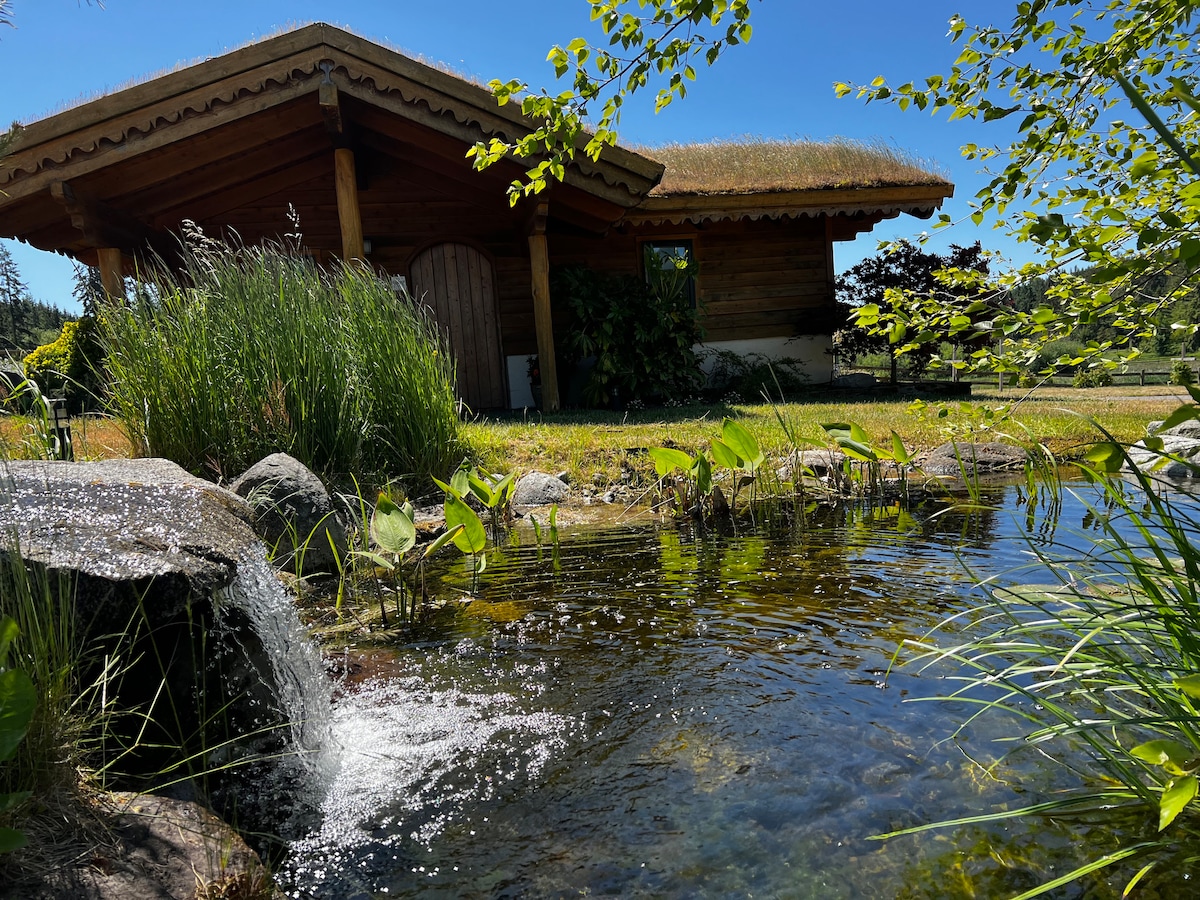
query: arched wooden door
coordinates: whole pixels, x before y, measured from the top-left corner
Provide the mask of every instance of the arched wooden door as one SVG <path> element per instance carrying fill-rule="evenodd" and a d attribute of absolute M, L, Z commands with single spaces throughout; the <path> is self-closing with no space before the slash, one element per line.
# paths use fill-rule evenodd
<path fill-rule="evenodd" d="M 413 259 L 410 269 L 413 296 L 429 307 L 446 335 L 456 363 L 460 398 L 474 410 L 507 407 L 506 368 L 501 348 L 493 269 L 487 257 L 471 246 L 457 243 L 441 243 L 425 249 Z"/>

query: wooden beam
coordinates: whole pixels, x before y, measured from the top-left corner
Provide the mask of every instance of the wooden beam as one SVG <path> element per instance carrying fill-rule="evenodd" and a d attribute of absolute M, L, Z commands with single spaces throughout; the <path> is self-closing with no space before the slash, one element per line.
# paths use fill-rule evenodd
<path fill-rule="evenodd" d="M 339 136 L 343 134 L 345 126 L 339 101 L 338 90 L 333 82 L 323 82 L 319 85 L 318 96 L 319 104 L 324 122 L 327 130 L 332 135 Z"/>
<path fill-rule="evenodd" d="M 834 229 L 832 217 L 826 214 L 823 219 L 825 238 L 826 260 L 826 278 L 828 294 L 830 304 L 834 301 L 836 290 L 835 286 L 836 280 L 836 271 L 834 257 Z"/>
<path fill-rule="evenodd" d="M 538 362 L 541 374 L 543 409 L 549 412 L 557 411 L 560 407 L 550 295 L 549 258 L 545 226 L 548 215 L 548 204 L 544 201 L 539 204 L 531 223 L 532 228 L 528 238 L 531 266 L 535 324 L 538 349 Z"/>
<path fill-rule="evenodd" d="M 359 205 L 354 153 L 350 148 L 338 148 L 334 150 L 335 176 L 335 185 L 342 242 L 342 257 L 345 262 L 364 259 L 363 232 Z"/>
<path fill-rule="evenodd" d="M 119 303 L 125 303 L 124 272 L 124 266 L 122 252 L 119 248 L 101 247 L 96 250 L 101 281 L 105 292 L 111 301 Z"/>
<path fill-rule="evenodd" d="M 166 260 L 172 259 L 179 249 L 163 235 L 158 233 L 134 217 L 73 188 L 68 182 L 58 181 L 50 185 L 51 196 L 65 209 L 73 227 L 82 233 L 84 246 L 96 248 L 123 248 L 132 253 L 149 250 Z"/>

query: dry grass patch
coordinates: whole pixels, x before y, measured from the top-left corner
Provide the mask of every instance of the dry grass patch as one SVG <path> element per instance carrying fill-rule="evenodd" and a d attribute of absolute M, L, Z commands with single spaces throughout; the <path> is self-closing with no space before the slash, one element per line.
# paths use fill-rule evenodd
<path fill-rule="evenodd" d="M 83 416 L 71 420 L 72 438 L 77 459 L 84 460 L 119 458 L 128 458 L 135 455 L 123 423 L 118 419 L 102 416 Z M 9 415 L 0 417 L 0 457 L 15 459 L 41 457 L 46 451 L 39 435 L 39 425 L 32 419 L 22 416 Z"/>
<path fill-rule="evenodd" d="M 696 144 L 670 144 L 652 148 L 636 147 L 632 149 L 665 164 L 666 170 L 661 183 L 650 192 L 652 196 L 808 190 L 839 188 L 948 184 L 947 178 L 931 164 L 882 141 L 868 142 L 840 139 L 822 142 L 806 140 L 784 141 L 747 138 Z"/>

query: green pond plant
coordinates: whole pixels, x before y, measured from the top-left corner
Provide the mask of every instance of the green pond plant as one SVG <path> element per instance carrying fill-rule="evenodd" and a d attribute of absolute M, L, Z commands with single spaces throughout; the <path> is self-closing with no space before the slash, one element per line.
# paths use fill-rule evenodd
<path fill-rule="evenodd" d="M 286 244 L 235 248 L 189 232 L 181 275 L 150 271 L 151 287 L 138 292 L 127 305 L 106 307 L 100 317 L 111 382 L 110 407 L 125 423 L 136 452 L 170 458 L 191 471 L 217 477 L 234 475 L 271 452 L 286 451 L 317 471 L 336 474 L 389 471 L 424 480 L 461 456 L 453 363 L 433 320 L 421 306 L 372 273 L 352 264 L 324 270 Z"/>
<path fill-rule="evenodd" d="M 27 732 L 37 704 L 36 690 L 32 680 L 27 673 L 9 665 L 9 649 L 18 632 L 17 624 L 9 615 L 0 618 L 0 765 L 10 764 Z M 27 837 L 21 830 L 0 825 L 0 854 L 19 849 L 27 844 Z M 31 791 L 0 792 L 0 818 L 10 813 L 31 796 Z"/>

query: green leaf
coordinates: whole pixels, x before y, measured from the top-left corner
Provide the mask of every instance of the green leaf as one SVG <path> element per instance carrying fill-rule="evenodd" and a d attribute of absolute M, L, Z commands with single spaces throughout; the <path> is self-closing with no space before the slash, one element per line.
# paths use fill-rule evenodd
<path fill-rule="evenodd" d="M 421 555 L 422 560 L 430 558 L 452 541 L 461 533 L 464 528 L 463 524 L 459 524 L 449 528 L 426 546 Z"/>
<path fill-rule="evenodd" d="M 380 493 L 371 522 L 371 536 L 376 545 L 385 551 L 399 556 L 405 553 L 416 544 L 416 530 L 412 519 L 385 494 Z"/>
<path fill-rule="evenodd" d="M 461 524 L 462 528 L 453 539 L 456 546 L 463 552 L 469 554 L 480 554 L 486 549 L 487 541 L 486 531 L 478 515 L 462 499 L 452 494 L 446 494 L 444 509 L 446 525 L 449 530 Z"/>
<path fill-rule="evenodd" d="M 719 439 L 713 439 L 711 443 L 714 462 L 721 466 L 733 469 L 737 469 L 742 467 L 743 460 L 723 441 Z"/>
<path fill-rule="evenodd" d="M 1157 739 L 1138 745 L 1130 750 L 1130 755 L 1149 764 L 1162 767 L 1172 767 L 1174 774 L 1183 774 L 1185 768 L 1192 759 L 1193 753 L 1188 747 L 1178 742 L 1167 739 Z"/>
<path fill-rule="evenodd" d="M 710 462 L 705 454 L 700 453 L 695 459 L 692 471 L 695 479 L 697 491 L 702 495 L 707 495 L 711 493 L 713 486 L 711 468 Z"/>
<path fill-rule="evenodd" d="M 7 853 L 26 847 L 29 841 L 23 832 L 10 828 L 0 828 L 0 853 Z"/>
<path fill-rule="evenodd" d="M 394 571 L 396 563 L 379 554 L 371 551 L 351 551 L 351 556 L 357 558 L 365 559 L 389 571 Z"/>
<path fill-rule="evenodd" d="M 37 699 L 36 691 L 32 681 L 25 672 L 15 669 L 10 669 L 0 673 L 0 761 L 11 758 L 26 733 L 36 705 Z"/>
<path fill-rule="evenodd" d="M 1166 431 L 1186 421 L 1200 418 L 1200 407 L 1195 404 L 1184 404 L 1173 411 L 1163 422 L 1159 429 L 1160 432 Z"/>
<path fill-rule="evenodd" d="M 1108 442 L 1101 442 L 1090 447 L 1084 455 L 1085 459 L 1093 464 L 1101 471 L 1108 473 L 1114 473 L 1120 471 L 1125 461 L 1125 455 L 1122 447 L 1116 443 Z"/>
<path fill-rule="evenodd" d="M 894 430 L 891 432 L 892 440 L 892 455 L 894 460 L 901 465 L 907 465 L 912 461 L 913 455 L 906 449 L 900 436 Z"/>
<path fill-rule="evenodd" d="M 745 427 L 736 421 L 726 418 L 722 425 L 722 439 L 744 462 L 745 467 L 752 472 L 756 470 L 765 461 L 765 457 L 761 450 L 757 441 Z"/>
<path fill-rule="evenodd" d="M 1159 832 L 1168 827 L 1183 810 L 1196 796 L 1200 783 L 1195 775 L 1188 775 L 1171 781 L 1164 791 L 1160 803 Z"/>
<path fill-rule="evenodd" d="M 661 478 L 677 469 L 687 473 L 693 465 L 693 460 L 691 456 L 679 450 L 670 448 L 649 448 L 648 453 L 654 462 L 657 475 Z"/>
<path fill-rule="evenodd" d="M 1193 699 L 1200 699 L 1200 674 L 1194 674 L 1184 677 L 1175 679 L 1173 683 L 1175 687 Z"/>
<path fill-rule="evenodd" d="M 1135 179 L 1143 177 L 1152 173 L 1158 168 L 1159 162 L 1159 155 L 1153 150 L 1147 150 L 1137 157 L 1134 161 L 1131 167 L 1130 172 L 1131 177 Z"/>

